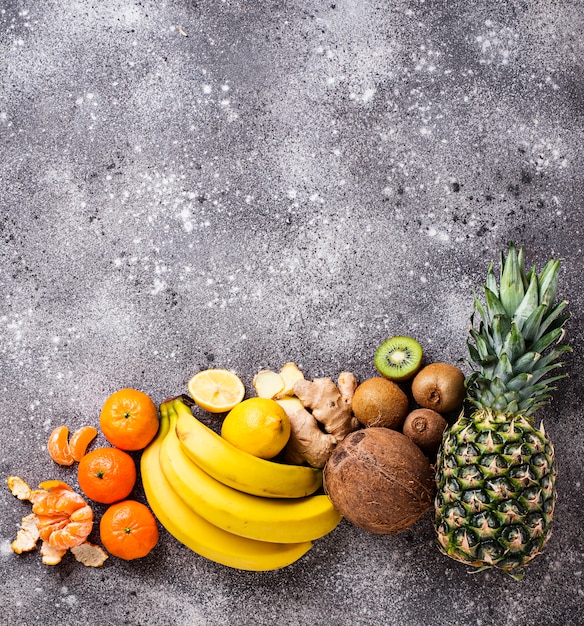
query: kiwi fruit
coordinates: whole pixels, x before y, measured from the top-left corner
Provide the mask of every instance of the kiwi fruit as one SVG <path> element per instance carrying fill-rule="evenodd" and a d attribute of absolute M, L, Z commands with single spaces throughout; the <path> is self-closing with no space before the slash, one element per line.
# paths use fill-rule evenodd
<path fill-rule="evenodd" d="M 379 377 L 373 377 L 362 382 L 355 391 L 352 402 L 352 409 L 355 416 L 360 423 L 367 427 L 384 427 L 396 430 L 401 428 L 409 409 L 409 402 L 407 396 L 397 384 L 385 378 Z"/>
<path fill-rule="evenodd" d="M 423 355 L 423 350 L 419 342 L 412 338 L 407 336 L 395 336 L 386 340 L 377 348 L 374 358 L 374 365 L 381 375 L 388 379 L 398 381 L 404 381 L 413 377 L 419 369 L 422 363 Z"/>
<path fill-rule="evenodd" d="M 448 426 L 447 422 L 442 415 L 431 409 L 423 408 L 418 408 L 409 413 L 405 420 L 402 430 L 403 434 L 415 443 L 424 453 L 432 455 L 437 452 L 441 444 L 444 431 Z"/>
<path fill-rule="evenodd" d="M 418 372 L 412 382 L 412 393 L 415 400 L 421 407 L 428 408 L 441 413 L 448 413 L 462 406 L 466 394 L 464 373 L 457 367 L 447 363 L 436 362 L 428 365 Z"/>

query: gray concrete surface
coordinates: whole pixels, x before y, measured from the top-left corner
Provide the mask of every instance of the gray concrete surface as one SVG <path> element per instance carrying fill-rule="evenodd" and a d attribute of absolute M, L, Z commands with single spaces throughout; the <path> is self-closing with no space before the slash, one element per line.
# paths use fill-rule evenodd
<path fill-rule="evenodd" d="M 310 377 L 335 375 L 348 368 L 362 379 L 373 374 L 373 349 L 390 334 L 413 334 L 423 343 L 429 359 L 454 361 L 463 356 L 473 291 L 508 240 L 525 246 L 528 261 L 541 266 L 550 256 L 563 259 L 560 291 L 572 304 L 567 338 L 574 348 L 552 404 L 540 412 L 560 459 L 559 494 L 554 536 L 520 583 L 494 571 L 469 576 L 467 568 L 440 555 L 434 544 L 430 516 L 396 538 L 367 535 L 345 521 L 299 562 L 279 572 L 257 574 L 231 570 L 198 557 L 163 531 L 155 552 L 137 563 L 110 558 L 102 569 L 85 568 L 69 557 L 55 569 L 41 565 L 38 553 L 16 556 L 9 547 L 26 507 L 1 488 L 0 624 L 191 625 L 462 625 L 551 626 L 583 623 L 582 544 L 582 360 L 583 258 L 582 249 L 584 20 L 581 1 L 463 0 L 210 1 L 174 0 L 2 0 L 0 7 L 0 277 L 1 475 L 18 474 L 34 484 L 50 476 L 76 482 L 74 469 L 56 467 L 46 453 L 46 438 L 55 425 L 96 423 L 104 398 L 122 386 L 135 386 L 159 401 L 185 390 L 190 375 L 207 366 L 234 368 L 250 389 L 255 372 L 294 359 Z"/>

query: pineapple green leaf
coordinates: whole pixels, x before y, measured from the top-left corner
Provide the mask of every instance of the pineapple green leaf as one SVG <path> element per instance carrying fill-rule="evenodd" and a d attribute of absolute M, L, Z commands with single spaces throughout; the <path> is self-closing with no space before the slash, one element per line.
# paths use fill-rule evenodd
<path fill-rule="evenodd" d="M 525 258 L 524 251 L 523 247 L 520 247 L 518 252 L 517 259 L 518 266 L 519 270 L 522 280 L 524 290 L 527 290 L 529 282 L 525 273 L 524 266 L 525 268 Z"/>
<path fill-rule="evenodd" d="M 558 376 L 556 377 L 552 377 L 544 382 L 534 384 L 524 388 L 518 392 L 521 398 L 524 399 L 529 397 L 533 398 L 537 401 L 541 401 L 549 392 L 557 388 L 549 384 L 564 377 L 565 376 Z"/>
<path fill-rule="evenodd" d="M 570 345 L 562 344 L 558 345 L 548 352 L 539 360 L 536 370 L 538 370 L 547 366 L 558 358 L 562 354 L 573 351 Z"/>
<path fill-rule="evenodd" d="M 531 383 L 535 383 L 543 378 L 550 372 L 561 367 L 565 364 L 561 362 L 556 362 L 544 367 L 538 368 L 534 373 L 532 378 Z M 564 374 L 553 377 L 547 378 L 545 382 L 548 382 L 561 379 L 567 376 Z"/>
<path fill-rule="evenodd" d="M 501 302 L 497 296 L 496 292 L 485 286 L 484 291 L 487 310 L 490 319 L 492 319 L 497 315 L 507 315 L 507 313 Z"/>
<path fill-rule="evenodd" d="M 493 394 L 497 397 L 499 396 L 503 396 L 506 390 L 506 386 L 500 378 L 494 377 L 490 383 L 490 389 Z"/>
<path fill-rule="evenodd" d="M 490 263 L 487 273 L 485 287 L 493 293 L 496 298 L 498 297 L 498 287 L 494 271 L 493 263 Z"/>
<path fill-rule="evenodd" d="M 545 305 L 540 305 L 535 308 L 524 322 L 521 330 L 526 342 L 530 342 L 536 340 L 540 331 L 542 320 L 546 312 L 547 308 Z"/>
<path fill-rule="evenodd" d="M 495 354 L 499 354 L 503 348 L 506 337 L 511 329 L 511 323 L 509 317 L 506 315 L 496 315 L 493 319 L 491 325 L 491 334 L 493 350 Z"/>
<path fill-rule="evenodd" d="M 570 312 L 562 313 L 568 304 L 567 300 L 563 300 L 556 305 L 540 324 L 536 334 L 533 339 L 537 340 L 547 331 L 562 327 L 569 318 Z"/>
<path fill-rule="evenodd" d="M 481 365 L 483 360 L 474 345 L 468 341 L 467 342 L 467 346 L 471 360 L 476 364 Z"/>
<path fill-rule="evenodd" d="M 489 326 L 488 325 L 490 321 L 483 306 L 475 291 L 473 297 L 473 313 L 477 310 L 481 318 L 485 325 Z M 472 323 L 473 316 L 471 316 L 471 325 Z"/>
<path fill-rule="evenodd" d="M 532 379 L 533 375 L 527 372 L 523 372 L 515 376 L 507 382 L 507 388 L 513 391 L 518 391 L 526 386 Z"/>
<path fill-rule="evenodd" d="M 516 373 L 529 372 L 533 371 L 541 357 L 541 353 L 530 351 L 527 352 L 517 359 L 514 365 L 514 370 Z"/>
<path fill-rule="evenodd" d="M 492 351 L 490 351 L 490 347 L 488 343 L 479 332 L 475 329 L 471 328 L 469 331 L 475 343 L 479 355 L 481 359 L 485 359 L 492 355 Z"/>
<path fill-rule="evenodd" d="M 531 350 L 537 352 L 542 352 L 552 344 L 557 341 L 561 340 L 564 334 L 564 330 L 561 328 L 556 328 L 537 340 L 531 347 Z"/>
<path fill-rule="evenodd" d="M 525 345 L 525 341 L 515 322 L 512 322 L 510 330 L 506 338 L 503 346 L 503 350 L 507 355 L 511 362 L 515 362 L 521 355 L 525 353 L 526 346 Z"/>
<path fill-rule="evenodd" d="M 495 411 L 505 411 L 507 407 L 507 400 L 503 394 L 497 396 L 491 406 Z"/>
<path fill-rule="evenodd" d="M 505 352 L 499 354 L 499 359 L 493 372 L 493 377 L 497 377 L 503 380 L 508 380 L 513 374 L 513 370 L 511 362 Z"/>
<path fill-rule="evenodd" d="M 523 299 L 525 292 L 522 273 L 519 261 L 519 257 L 516 249 L 514 245 L 510 243 L 507 257 L 502 265 L 502 269 L 500 283 L 500 301 L 508 315 L 512 317 Z"/>
<path fill-rule="evenodd" d="M 532 274 L 532 276 L 524 296 L 521 302 L 517 308 L 514 315 L 514 319 L 518 326 L 519 330 L 522 330 L 525 323 L 538 306 L 538 283 L 535 274 Z"/>
<path fill-rule="evenodd" d="M 536 402 L 532 396 L 527 398 L 523 399 L 519 402 L 519 411 L 526 415 L 531 415 L 535 412 Z M 545 399 L 541 405 L 542 406 L 546 404 Z"/>
<path fill-rule="evenodd" d="M 550 310 L 552 306 L 556 295 L 558 285 L 560 261 L 551 259 L 544 267 L 539 277 L 539 299 L 540 303 L 546 305 Z"/>

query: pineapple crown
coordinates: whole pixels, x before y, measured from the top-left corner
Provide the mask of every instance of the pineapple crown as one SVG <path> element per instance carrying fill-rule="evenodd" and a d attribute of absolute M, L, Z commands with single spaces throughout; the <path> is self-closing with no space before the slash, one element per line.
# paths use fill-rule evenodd
<path fill-rule="evenodd" d="M 557 360 L 560 355 L 572 349 L 567 345 L 560 345 L 565 332 L 563 326 L 570 315 L 565 310 L 568 302 L 564 300 L 555 304 L 560 264 L 559 260 L 550 259 L 538 275 L 534 266 L 526 273 L 524 266 L 524 252 L 510 243 L 506 259 L 501 252 L 499 286 L 491 263 L 488 269 L 484 289 L 484 307 L 475 292 L 469 337 L 467 343 L 473 372 L 466 381 L 469 400 L 476 406 L 507 414 L 521 413 L 529 417 L 551 399 L 550 392 L 556 388 L 550 384 L 566 375 L 549 376 L 550 372 L 564 364 Z M 478 324 L 475 329 L 475 316 L 478 312 Z"/>

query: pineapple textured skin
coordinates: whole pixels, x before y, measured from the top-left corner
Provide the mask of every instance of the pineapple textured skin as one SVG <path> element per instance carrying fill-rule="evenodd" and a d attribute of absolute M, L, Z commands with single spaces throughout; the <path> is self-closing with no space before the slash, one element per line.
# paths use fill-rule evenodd
<path fill-rule="evenodd" d="M 448 556 L 477 567 L 496 566 L 512 574 L 542 552 L 551 532 L 556 495 L 555 482 L 557 473 L 553 447 L 542 428 L 537 430 L 525 416 L 520 415 L 510 419 L 504 415 L 487 410 L 474 412 L 469 418 L 461 417 L 449 430 L 443 442 L 437 463 L 436 532 L 440 550 Z"/>
<path fill-rule="evenodd" d="M 553 446 L 542 427 L 534 426 L 534 413 L 550 401 L 554 383 L 564 375 L 549 375 L 563 364 L 558 359 L 571 348 L 559 343 L 564 337 L 563 326 L 569 317 L 566 301 L 555 303 L 560 263 L 551 259 L 538 275 L 534 267 L 525 272 L 523 251 L 510 244 L 506 259 L 501 254 L 501 270 L 498 282 L 491 265 L 488 270 L 484 290 L 484 305 L 475 294 L 468 345 L 472 373 L 466 379 L 467 405 L 473 408 L 470 414 L 463 412 L 457 421 L 445 431 L 436 464 L 435 530 L 440 550 L 449 557 L 479 568 L 497 567 L 520 579 L 523 567 L 542 551 L 551 534 L 556 495 L 555 483 L 557 471 Z"/>

